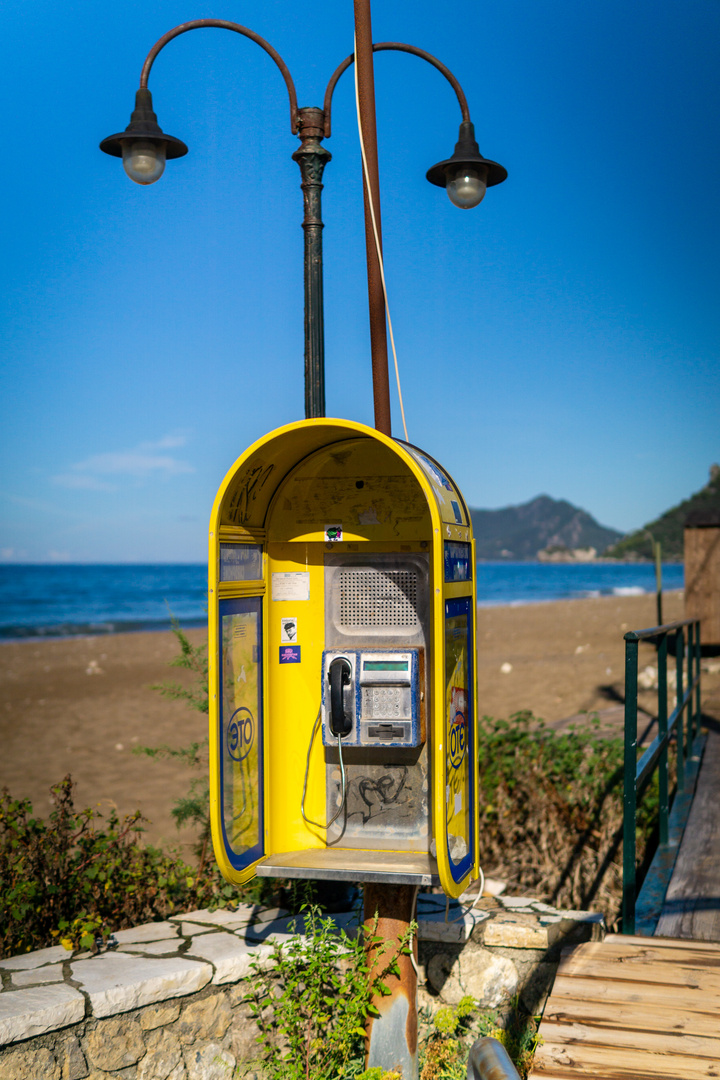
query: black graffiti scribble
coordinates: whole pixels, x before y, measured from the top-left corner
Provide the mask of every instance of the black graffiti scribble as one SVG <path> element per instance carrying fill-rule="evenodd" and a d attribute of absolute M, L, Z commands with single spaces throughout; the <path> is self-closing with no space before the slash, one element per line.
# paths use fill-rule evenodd
<path fill-rule="evenodd" d="M 409 770 L 407 766 L 399 766 L 402 771 L 399 778 L 386 774 L 376 780 L 366 777 L 359 779 L 358 784 L 359 795 L 368 808 L 368 812 L 362 811 L 363 824 L 367 824 L 369 820 L 397 802 L 406 782 Z M 373 794 L 377 796 L 378 802 L 372 802 L 368 795 Z M 391 795 L 392 789 L 397 784 L 395 792 Z"/>
<path fill-rule="evenodd" d="M 267 481 L 274 468 L 274 463 L 267 466 L 256 466 L 249 471 L 241 487 L 234 493 L 229 509 L 231 518 L 234 514 L 235 521 L 241 524 L 245 524 L 250 516 L 250 505 Z"/>

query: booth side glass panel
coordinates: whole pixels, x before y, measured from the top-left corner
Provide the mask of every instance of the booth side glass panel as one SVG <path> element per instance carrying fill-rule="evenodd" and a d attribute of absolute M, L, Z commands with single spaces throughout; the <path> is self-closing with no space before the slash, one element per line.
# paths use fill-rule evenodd
<path fill-rule="evenodd" d="M 476 801 L 474 760 L 475 750 L 473 734 L 475 725 L 474 711 L 473 614 L 472 596 L 445 600 L 445 732 L 446 840 L 450 871 L 454 882 L 459 883 L 471 873 L 474 862 L 475 840 L 475 825 L 473 809 Z"/>
<path fill-rule="evenodd" d="M 225 854 L 234 871 L 242 872 L 264 855 L 264 824 L 262 640 L 262 598 L 248 597 L 220 600 L 218 626 L 219 662 L 219 726 L 218 737 L 220 780 L 220 812 Z"/>

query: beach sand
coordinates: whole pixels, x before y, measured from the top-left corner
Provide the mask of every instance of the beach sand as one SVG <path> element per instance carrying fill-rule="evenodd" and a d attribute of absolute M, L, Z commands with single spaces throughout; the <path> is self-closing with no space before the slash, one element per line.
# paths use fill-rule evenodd
<path fill-rule="evenodd" d="M 49 789 L 69 772 L 77 783 L 76 806 L 115 805 L 122 815 L 140 809 L 151 821 L 146 834 L 151 841 L 172 844 L 191 841 L 189 829 L 179 833 L 169 812 L 174 799 L 185 791 L 192 774 L 180 763 L 134 756 L 133 746 L 166 744 L 179 747 L 205 737 L 206 719 L 182 702 L 166 700 L 151 686 L 169 680 L 193 684 L 187 673 L 168 666 L 178 650 L 171 632 L 147 633 L 15 642 L 0 644 L 0 787 L 6 785 L 14 797 L 30 798 L 39 817 L 50 812 Z M 478 609 L 478 655 L 479 707 L 481 714 L 505 717 L 526 708 L 558 727 L 584 711 L 598 710 L 607 730 L 621 730 L 624 670 L 623 632 L 655 624 L 655 597 L 612 597 Z M 681 591 L 664 595 L 665 621 L 684 617 Z M 655 653 L 650 646 L 641 646 L 640 668 L 653 661 Z M 190 630 L 187 635 L 195 645 L 205 640 L 205 630 Z M 705 695 L 720 679 L 716 673 L 705 681 Z M 654 694 L 647 694 L 642 700 L 652 710 Z"/>

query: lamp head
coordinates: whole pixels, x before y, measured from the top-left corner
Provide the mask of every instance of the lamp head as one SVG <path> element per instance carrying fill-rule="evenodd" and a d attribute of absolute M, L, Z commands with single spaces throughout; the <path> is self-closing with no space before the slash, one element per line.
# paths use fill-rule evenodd
<path fill-rule="evenodd" d="M 507 172 L 502 165 L 484 158 L 480 153 L 474 134 L 474 125 L 469 121 L 463 121 L 460 126 L 459 137 L 452 157 L 436 164 L 426 174 L 428 181 L 440 187 L 445 187 L 452 202 L 460 208 L 471 208 L 478 205 L 482 200 L 488 187 L 501 183 L 507 178 Z"/>
<path fill-rule="evenodd" d="M 135 182 L 146 185 L 153 183 L 163 174 L 166 159 L 178 158 L 187 154 L 188 148 L 183 142 L 164 133 L 158 124 L 152 105 L 152 97 L 148 88 L 140 88 L 136 94 L 135 109 L 131 115 L 130 123 L 124 132 L 107 137 L 100 144 L 100 149 L 111 156 L 122 157 L 126 173 Z"/>

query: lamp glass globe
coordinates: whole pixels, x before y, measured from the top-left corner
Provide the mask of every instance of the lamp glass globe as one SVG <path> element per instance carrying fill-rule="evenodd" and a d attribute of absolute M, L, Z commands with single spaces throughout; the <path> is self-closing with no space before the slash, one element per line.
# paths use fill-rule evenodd
<path fill-rule="evenodd" d="M 125 171 L 130 179 L 141 185 L 149 185 L 158 180 L 164 171 L 166 158 L 166 150 L 164 142 L 140 139 L 127 139 L 122 141 L 122 158 Z"/>
<path fill-rule="evenodd" d="M 487 187 L 487 167 L 482 165 L 472 166 L 462 164 L 448 171 L 448 177 L 446 187 L 448 195 L 452 203 L 460 208 L 467 209 L 475 207 L 481 202 L 485 195 Z"/>

